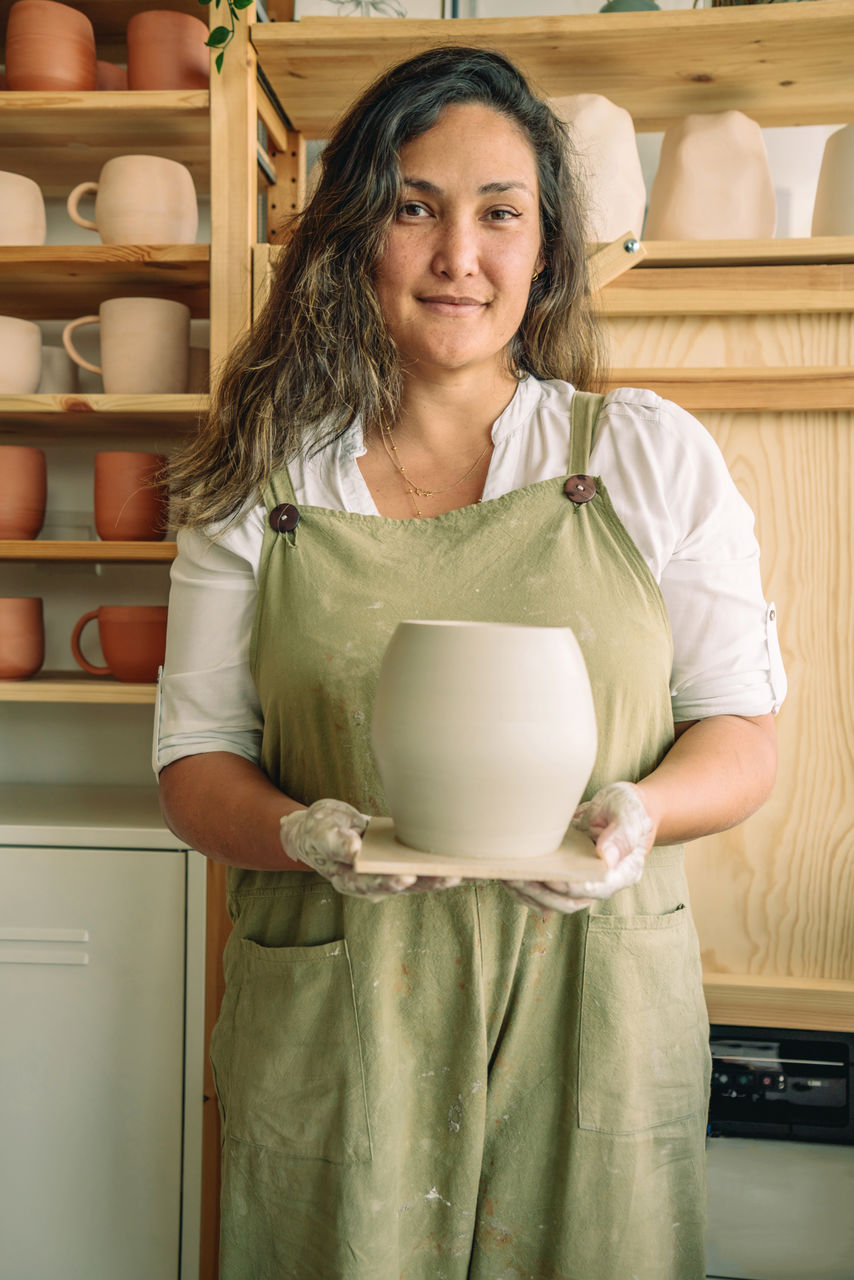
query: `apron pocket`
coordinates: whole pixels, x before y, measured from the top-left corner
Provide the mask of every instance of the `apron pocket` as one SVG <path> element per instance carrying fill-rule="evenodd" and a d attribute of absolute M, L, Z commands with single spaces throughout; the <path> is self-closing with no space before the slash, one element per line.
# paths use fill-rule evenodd
<path fill-rule="evenodd" d="M 233 1064 L 227 1071 L 226 1137 L 299 1158 L 318 1159 L 337 1164 L 356 1164 L 371 1161 L 371 1145 L 361 1048 L 348 950 L 345 940 L 307 947 L 267 948 L 240 937 L 235 966 L 236 1003 L 231 1017 Z"/>
<path fill-rule="evenodd" d="M 709 1027 L 703 997 L 698 943 L 690 913 L 683 907 L 662 916 L 590 916 L 586 940 L 582 996 L 578 1091 L 580 1128 L 611 1133 L 634 1133 L 692 1115 L 706 1108 L 709 1061 Z"/>

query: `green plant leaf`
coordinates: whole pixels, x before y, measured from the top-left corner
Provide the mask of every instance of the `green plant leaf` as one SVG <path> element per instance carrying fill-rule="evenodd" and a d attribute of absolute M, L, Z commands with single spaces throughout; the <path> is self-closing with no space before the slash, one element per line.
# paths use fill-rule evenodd
<path fill-rule="evenodd" d="M 224 45 L 231 37 L 232 33 L 230 29 L 224 26 L 219 26 L 212 30 L 206 43 L 207 46 L 214 48 Z"/>
<path fill-rule="evenodd" d="M 249 7 L 255 0 L 231 0 L 231 7 L 236 10 L 242 10 Z"/>
<path fill-rule="evenodd" d="M 209 5 L 211 2 L 211 0 L 198 0 L 198 4 L 199 3 L 203 5 Z"/>
<path fill-rule="evenodd" d="M 216 70 L 218 74 L 221 73 L 223 63 L 224 55 L 224 51 L 222 51 L 217 54 L 215 61 Z"/>

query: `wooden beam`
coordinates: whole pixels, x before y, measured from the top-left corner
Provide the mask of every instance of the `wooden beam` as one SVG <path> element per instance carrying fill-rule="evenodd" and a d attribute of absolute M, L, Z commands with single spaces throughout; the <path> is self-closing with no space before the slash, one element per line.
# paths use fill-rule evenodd
<path fill-rule="evenodd" d="M 710 1022 L 723 1025 L 760 1026 L 825 1031 L 854 1032 L 854 982 L 784 977 L 767 977 L 706 972 L 702 978 Z"/>
<path fill-rule="evenodd" d="M 854 368 L 846 367 L 737 368 L 633 368 L 611 369 L 607 384 L 608 389 L 624 386 L 647 388 L 691 411 L 738 412 L 815 410 L 820 411 L 854 411 Z"/>

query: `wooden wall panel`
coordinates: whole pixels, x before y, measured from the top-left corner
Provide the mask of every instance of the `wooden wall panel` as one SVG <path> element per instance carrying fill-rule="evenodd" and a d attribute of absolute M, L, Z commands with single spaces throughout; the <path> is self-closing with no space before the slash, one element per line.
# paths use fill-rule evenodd
<path fill-rule="evenodd" d="M 835 366 L 854 365 L 854 316 L 847 313 L 827 313 L 814 315 L 781 314 L 716 316 L 610 317 L 607 323 L 611 361 L 615 368 L 629 366 L 670 368 L 767 366 L 771 368 L 824 365 Z"/>
<path fill-rule="evenodd" d="M 693 844 L 688 859 L 693 902 L 706 968 L 715 972 L 854 980 L 854 667 L 851 662 L 854 633 L 854 540 L 852 536 L 851 480 L 854 475 L 854 414 L 705 415 L 703 420 L 720 445 L 739 488 L 756 513 L 766 597 L 777 603 L 781 642 L 790 691 L 778 721 L 780 760 L 778 781 L 770 802 L 742 827 Z"/>

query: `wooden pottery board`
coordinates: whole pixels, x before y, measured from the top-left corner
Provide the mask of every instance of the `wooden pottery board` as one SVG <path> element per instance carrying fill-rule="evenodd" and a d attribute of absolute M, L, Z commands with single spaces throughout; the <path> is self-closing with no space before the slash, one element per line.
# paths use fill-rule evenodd
<path fill-rule="evenodd" d="M 603 880 L 608 869 L 595 852 L 595 846 L 588 836 L 574 828 L 568 830 L 559 848 L 550 854 L 535 857 L 473 858 L 457 855 L 444 855 L 416 850 L 401 843 L 395 837 L 393 819 L 375 817 L 370 820 L 355 862 L 356 872 L 450 876 L 460 875 L 472 879 L 549 880 L 579 882 Z"/>

